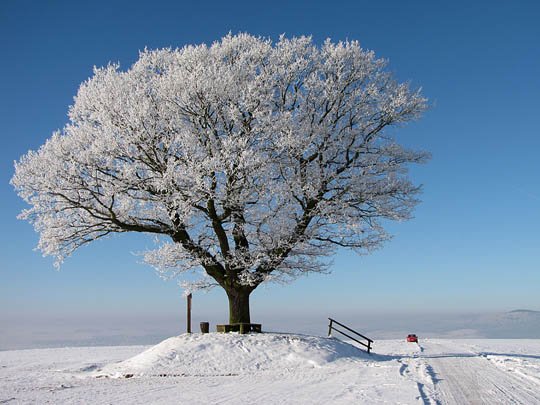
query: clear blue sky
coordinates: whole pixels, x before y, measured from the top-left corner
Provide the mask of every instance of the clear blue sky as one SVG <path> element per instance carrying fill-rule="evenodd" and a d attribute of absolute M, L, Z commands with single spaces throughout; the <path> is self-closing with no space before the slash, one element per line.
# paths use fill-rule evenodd
<path fill-rule="evenodd" d="M 421 86 L 433 105 L 422 120 L 395 133 L 403 143 L 432 152 L 433 160 L 412 170 L 413 180 L 424 185 L 423 201 L 411 221 L 389 226 L 395 238 L 373 255 L 360 257 L 344 251 L 336 256 L 332 275 L 306 277 L 288 286 L 261 287 L 253 296 L 253 318 L 264 318 L 264 314 L 294 311 L 336 315 L 343 311 L 412 312 L 439 312 L 495 311 L 525 308 L 540 310 L 540 160 L 538 156 L 540 149 L 540 2 L 532 1 L 294 1 L 257 2 L 251 1 L 25 1 L 5 0 L 0 3 L 0 120 L 1 124 L 0 239 L 0 316 L 65 316 L 140 313 L 148 316 L 183 311 L 179 288 L 174 281 L 164 282 L 133 253 L 151 245 L 150 240 L 135 235 L 105 239 L 83 249 L 65 262 L 60 272 L 53 270 L 52 261 L 33 250 L 38 239 L 30 225 L 15 218 L 24 205 L 8 183 L 13 173 L 13 162 L 28 150 L 37 148 L 56 130 L 65 124 L 67 110 L 80 83 L 91 75 L 92 67 L 118 60 L 125 69 L 131 65 L 144 47 L 157 48 L 213 41 L 230 32 L 244 32 L 265 36 L 312 34 L 317 43 L 326 39 L 358 39 L 363 46 L 390 60 L 390 67 L 400 80 L 409 80 L 416 86 Z M 226 313 L 226 297 L 217 291 L 196 297 L 196 309 L 202 313 Z"/>

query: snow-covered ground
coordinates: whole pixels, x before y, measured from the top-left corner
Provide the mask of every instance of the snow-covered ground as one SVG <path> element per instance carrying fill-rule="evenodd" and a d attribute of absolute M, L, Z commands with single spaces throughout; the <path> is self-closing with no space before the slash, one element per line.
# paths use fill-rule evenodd
<path fill-rule="evenodd" d="M 370 404 L 383 403 L 406 404 L 462 404 L 497 403 L 540 404 L 540 340 L 475 340 L 421 339 L 419 345 L 399 340 L 376 341 L 373 355 L 369 355 L 339 340 L 302 335 L 272 333 L 244 335 L 211 333 L 186 335 L 170 338 L 153 347 L 142 346 L 92 347 L 0 351 L 0 404 L 7 403 L 105 403 L 154 404 L 164 403 L 219 404 L 235 403 L 326 404 Z"/>

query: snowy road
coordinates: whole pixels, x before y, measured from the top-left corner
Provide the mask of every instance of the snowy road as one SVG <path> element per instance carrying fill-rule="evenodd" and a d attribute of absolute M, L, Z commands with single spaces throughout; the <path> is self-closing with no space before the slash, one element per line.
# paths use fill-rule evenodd
<path fill-rule="evenodd" d="M 460 404 L 507 404 L 540 405 L 540 340 L 449 340 L 421 339 L 419 345 L 393 340 L 375 342 L 374 354 L 370 356 L 357 352 L 349 346 L 331 339 L 289 335 L 263 335 L 228 341 L 222 336 L 184 337 L 152 347 L 102 347 L 0 351 L 0 404 L 33 404 L 37 403 L 66 404 L 166 404 L 175 403 L 208 404 L 258 403 L 271 404 Z M 127 378 L 111 378 L 102 373 L 111 368 L 125 372 L 147 370 L 146 374 Z M 234 365 L 225 355 L 238 352 Z M 208 350 L 212 350 L 211 361 L 207 363 Z"/>
<path fill-rule="evenodd" d="M 412 370 L 424 403 L 433 404 L 540 404 L 540 375 L 524 374 L 521 369 L 502 367 L 500 365 L 517 361 L 523 365 L 523 359 L 529 360 L 528 364 L 537 370 L 540 363 L 540 355 L 526 355 L 518 353 L 492 353 L 488 354 L 462 341 L 434 340 L 429 339 L 419 344 L 419 352 L 408 359 L 404 358 L 400 360 L 405 366 L 407 370 Z"/>

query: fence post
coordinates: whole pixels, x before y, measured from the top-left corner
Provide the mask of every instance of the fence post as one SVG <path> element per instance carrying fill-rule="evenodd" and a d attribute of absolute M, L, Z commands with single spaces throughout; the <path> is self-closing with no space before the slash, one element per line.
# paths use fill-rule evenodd
<path fill-rule="evenodd" d="M 332 328 L 332 324 L 333 320 L 330 318 L 329 319 L 330 321 L 329 326 L 329 330 L 328 335 L 330 338 L 331 334 Z"/>
<path fill-rule="evenodd" d="M 192 299 L 192 295 L 191 293 L 187 295 L 187 333 L 191 333 L 191 313 Z"/>

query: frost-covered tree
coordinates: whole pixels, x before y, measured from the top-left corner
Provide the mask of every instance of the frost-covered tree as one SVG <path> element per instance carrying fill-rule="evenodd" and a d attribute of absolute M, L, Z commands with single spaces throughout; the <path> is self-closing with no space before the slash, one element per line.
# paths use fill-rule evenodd
<path fill-rule="evenodd" d="M 419 191 L 407 178 L 407 164 L 422 162 L 427 154 L 406 149 L 390 139 L 385 129 L 417 118 L 427 105 L 420 93 L 395 81 L 385 69 L 386 62 L 360 47 L 357 41 L 333 43 L 328 40 L 318 47 L 310 37 L 280 38 L 278 42 L 245 34 L 229 35 L 211 45 L 187 46 L 180 49 L 145 50 L 130 69 L 122 72 L 116 64 L 94 70 L 94 75 L 81 85 L 69 114 L 69 123 L 52 137 L 37 151 L 30 151 L 16 163 L 12 183 L 21 197 L 32 206 L 19 216 L 30 221 L 40 235 L 39 250 L 57 258 L 57 264 L 81 246 L 113 233 L 138 232 L 157 235 L 157 250 L 145 253 L 145 260 L 165 275 L 178 276 L 187 272 L 199 273 L 202 277 L 184 285 L 189 290 L 219 284 L 229 297 L 230 322 L 250 322 L 249 295 L 260 283 L 291 280 L 302 274 L 324 271 L 336 247 L 351 248 L 363 253 L 377 247 L 388 238 L 380 221 L 408 219 Z"/>

